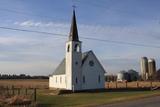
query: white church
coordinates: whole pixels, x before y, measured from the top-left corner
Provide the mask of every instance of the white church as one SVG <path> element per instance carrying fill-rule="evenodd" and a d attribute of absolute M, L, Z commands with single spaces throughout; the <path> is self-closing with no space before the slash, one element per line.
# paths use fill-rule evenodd
<path fill-rule="evenodd" d="M 105 87 L 105 79 L 104 75 L 105 71 L 103 67 L 93 52 L 94 51 L 89 51 L 82 53 L 82 43 L 83 42 L 79 41 L 77 26 L 76 21 L 75 10 L 73 10 L 73 15 L 71 27 L 68 41 L 66 43 L 66 52 L 65 57 L 53 73 L 53 74 L 50 75 L 49 80 L 49 88 L 55 88 L 69 90 L 76 91 L 87 90 L 100 89 L 104 89 Z"/>

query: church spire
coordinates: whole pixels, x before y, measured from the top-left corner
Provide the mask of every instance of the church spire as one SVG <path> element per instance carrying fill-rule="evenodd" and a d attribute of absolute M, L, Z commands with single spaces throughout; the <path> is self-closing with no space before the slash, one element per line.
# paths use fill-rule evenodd
<path fill-rule="evenodd" d="M 77 28 L 76 19 L 75 10 L 73 8 L 73 14 L 71 26 L 70 31 L 69 37 L 69 41 L 79 41 L 78 32 Z"/>

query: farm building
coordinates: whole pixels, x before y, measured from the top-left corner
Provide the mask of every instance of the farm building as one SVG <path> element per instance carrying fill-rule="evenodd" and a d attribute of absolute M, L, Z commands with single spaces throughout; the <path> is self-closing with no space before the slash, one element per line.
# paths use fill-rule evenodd
<path fill-rule="evenodd" d="M 133 81 L 137 81 L 139 79 L 139 75 L 138 72 L 137 72 L 134 70 L 130 69 L 130 70 L 127 71 L 129 72 L 124 71 L 120 71 L 117 75 L 117 81 L 121 82 L 124 81 L 129 81 L 127 82 Z"/>
<path fill-rule="evenodd" d="M 57 88 L 75 91 L 83 90 L 98 89 L 103 89 L 105 86 L 105 79 L 104 75 L 105 71 L 104 69 L 97 58 L 93 52 L 94 51 L 90 51 L 82 53 L 82 46 L 81 48 L 82 43 L 83 42 L 79 41 L 78 32 L 76 21 L 75 11 L 73 9 L 73 14 L 70 32 L 68 41 L 66 43 L 66 52 L 65 57 L 62 61 L 57 68 L 49 78 L 49 87 L 52 88 Z"/>
<path fill-rule="evenodd" d="M 122 82 L 123 81 L 127 81 L 129 77 L 128 73 L 125 71 L 120 71 L 117 75 L 117 81 Z"/>

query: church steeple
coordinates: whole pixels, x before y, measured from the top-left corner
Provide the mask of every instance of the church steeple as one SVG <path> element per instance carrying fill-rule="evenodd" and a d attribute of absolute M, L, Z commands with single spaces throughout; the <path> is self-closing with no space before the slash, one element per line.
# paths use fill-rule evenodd
<path fill-rule="evenodd" d="M 78 32 L 77 28 L 76 19 L 75 10 L 73 8 L 73 13 L 71 26 L 69 36 L 69 41 L 79 41 Z"/>

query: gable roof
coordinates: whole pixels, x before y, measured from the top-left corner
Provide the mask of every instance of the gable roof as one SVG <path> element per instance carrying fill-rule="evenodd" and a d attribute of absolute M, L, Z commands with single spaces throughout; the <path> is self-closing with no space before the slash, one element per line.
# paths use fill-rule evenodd
<path fill-rule="evenodd" d="M 98 64 L 104 72 L 105 74 L 105 70 L 100 62 L 96 56 L 91 50 L 90 52 L 94 57 Z"/>
<path fill-rule="evenodd" d="M 82 55 L 82 67 L 84 63 L 87 59 L 90 52 L 92 52 L 91 49 L 90 51 L 84 52 Z"/>
<path fill-rule="evenodd" d="M 64 58 L 55 70 L 52 75 L 61 75 L 65 74 L 65 69 L 66 63 L 65 58 Z M 90 53 L 94 55 L 94 56 L 98 62 L 98 63 L 105 73 L 105 71 L 103 67 L 100 63 L 97 58 L 91 50 L 89 51 L 88 51 L 84 53 L 82 53 L 82 65 L 80 66 L 84 66 L 83 65 L 87 59 Z"/>
<path fill-rule="evenodd" d="M 66 66 L 65 62 L 65 58 L 64 58 L 55 70 L 52 75 L 58 75 L 65 74 L 65 64 Z"/>
<path fill-rule="evenodd" d="M 52 75 L 61 75 L 65 74 L 65 69 L 66 63 L 65 58 L 64 58 L 55 70 Z M 83 65 L 86 60 L 88 56 L 88 54 L 92 51 L 88 51 L 84 53 L 82 53 L 82 67 Z"/>

